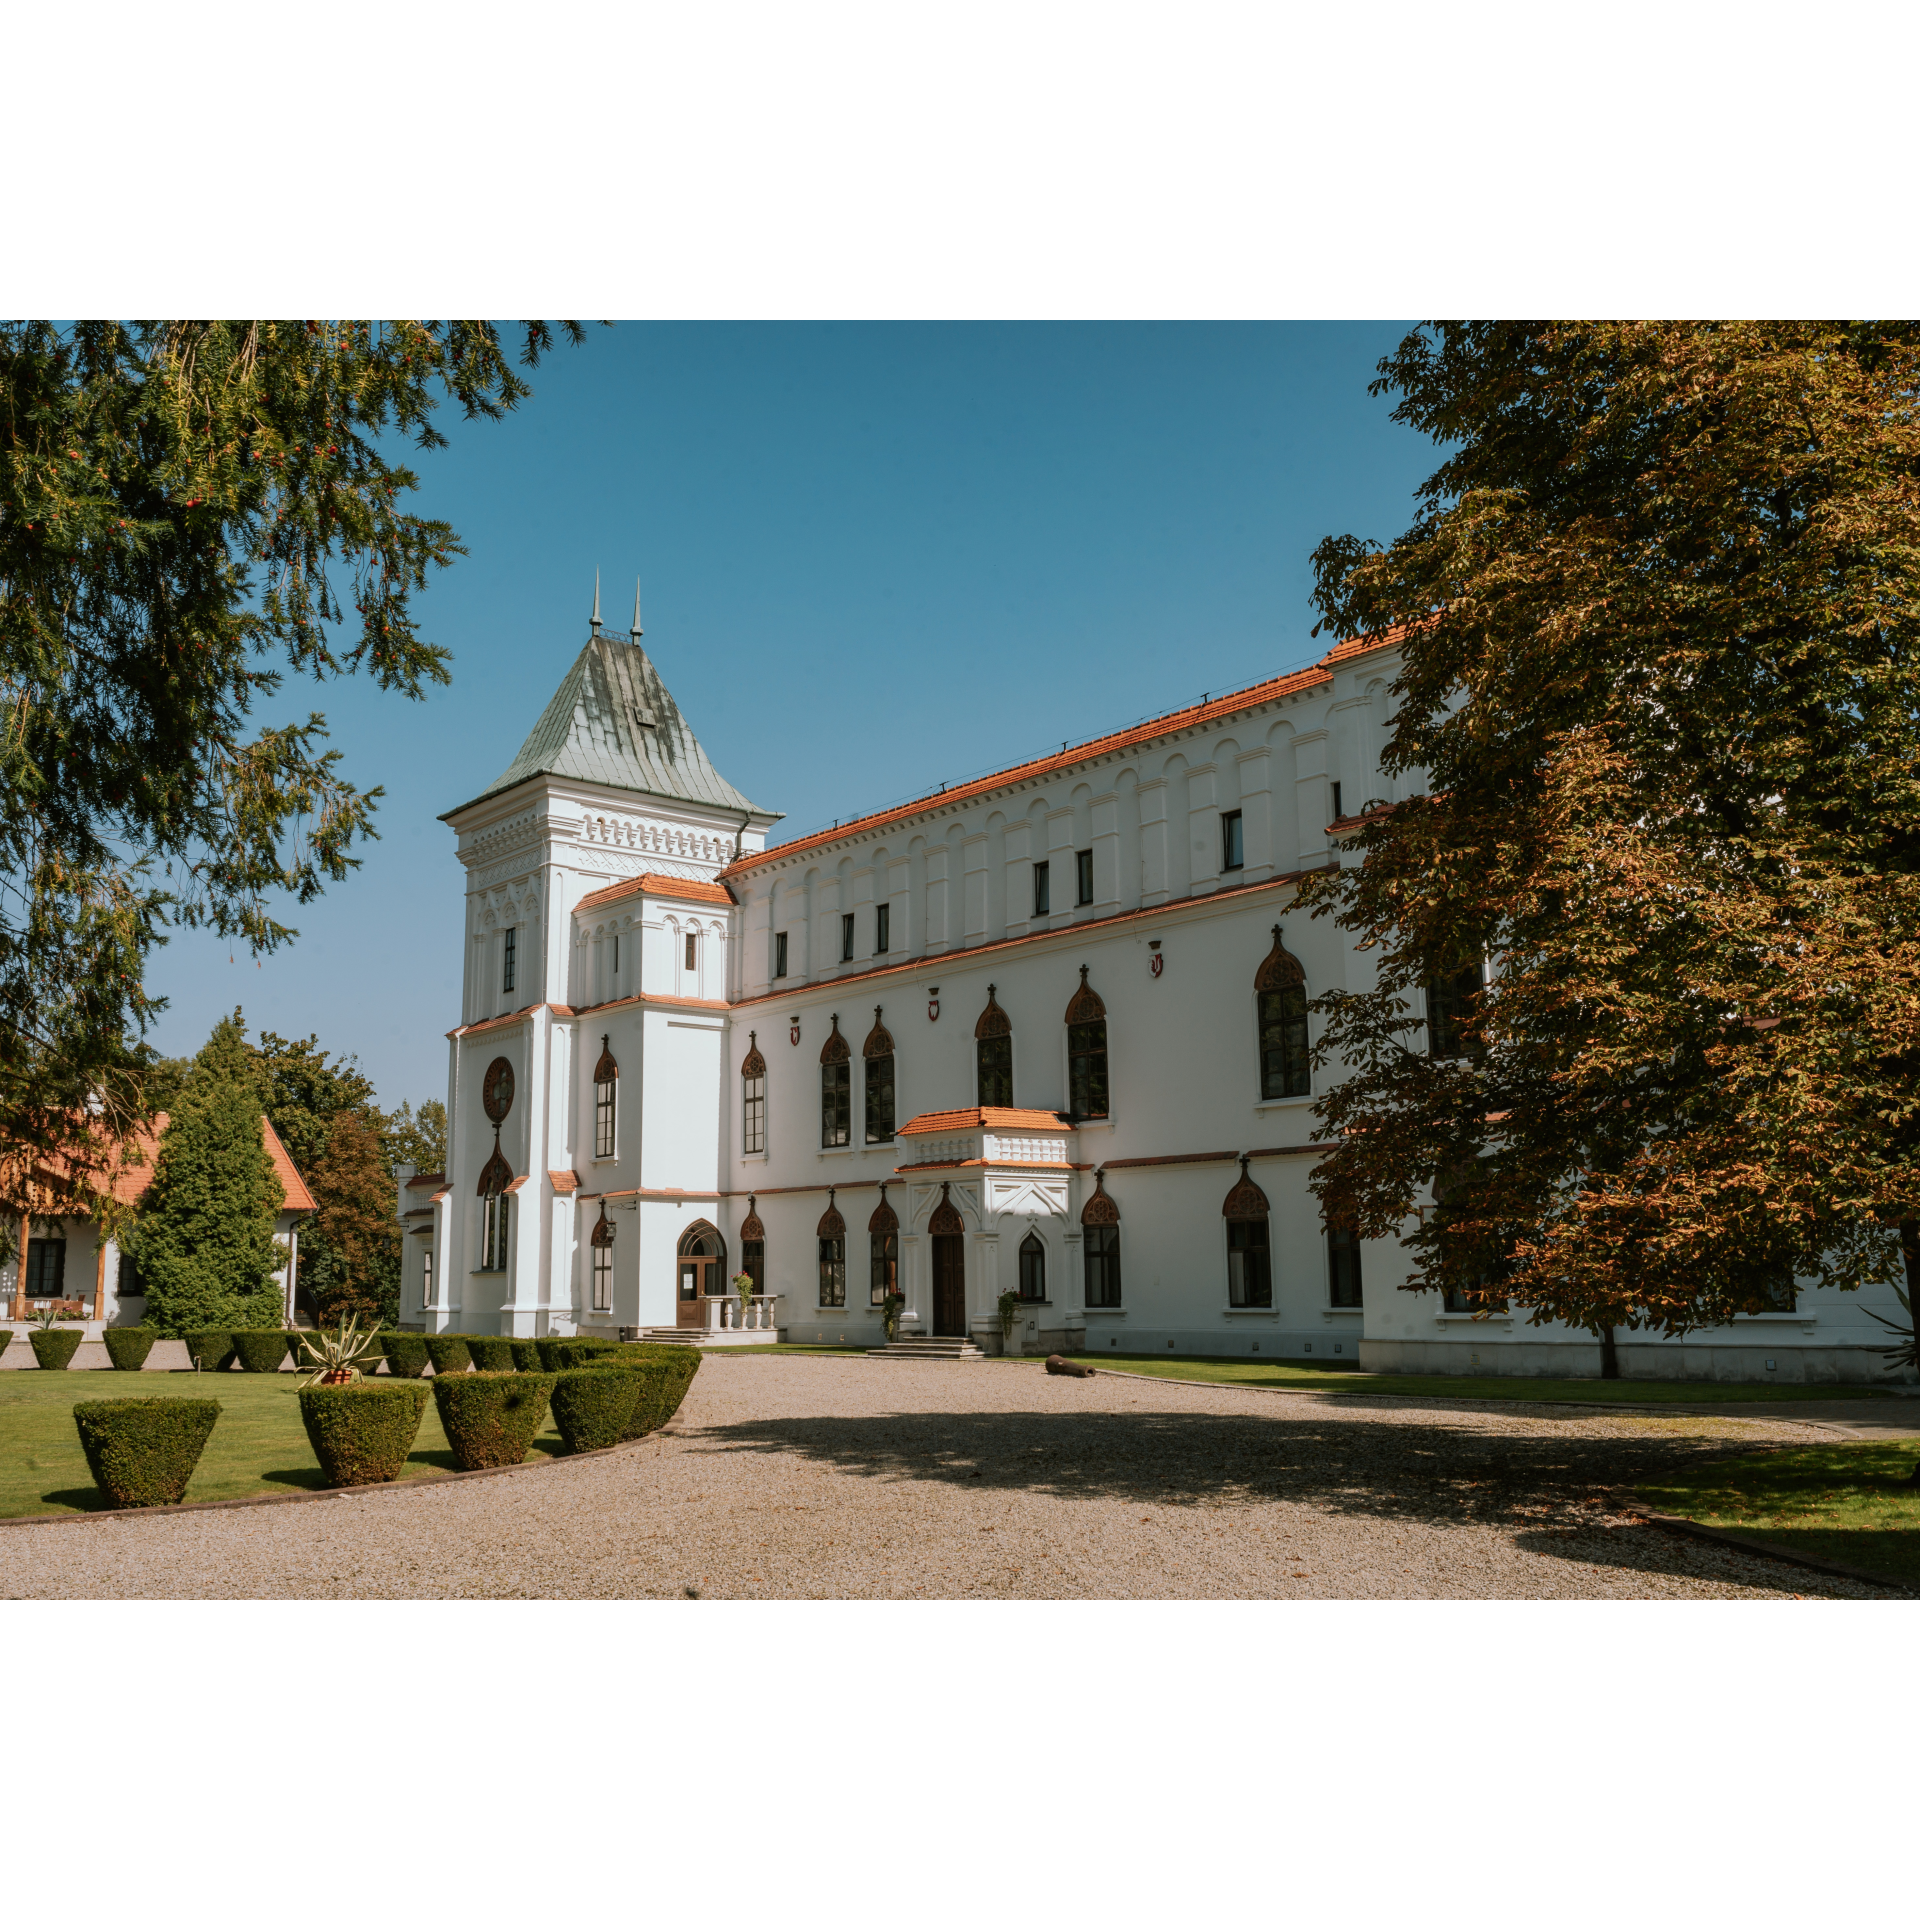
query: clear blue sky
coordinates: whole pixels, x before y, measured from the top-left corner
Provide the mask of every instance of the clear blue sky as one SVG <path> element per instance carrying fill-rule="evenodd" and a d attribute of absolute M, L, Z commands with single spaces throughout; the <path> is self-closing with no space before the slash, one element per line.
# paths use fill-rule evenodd
<path fill-rule="evenodd" d="M 172 1001 L 151 1037 L 166 1053 L 190 1053 L 237 1002 L 250 1024 L 358 1055 L 387 1104 L 445 1096 L 447 1031 L 458 1019 L 462 876 L 441 812 L 474 796 L 505 767 L 585 638 L 596 565 L 611 626 L 627 627 L 636 572 L 644 579 L 645 644 L 719 769 L 759 804 L 785 812 L 781 839 L 1315 658 L 1309 553 L 1323 534 L 1395 535 L 1438 454 L 1366 393 L 1375 363 L 1405 332 L 1403 324 L 623 324 L 556 354 L 518 414 L 498 423 L 443 422 L 452 444 L 418 460 L 421 509 L 450 518 L 470 551 L 418 600 L 425 635 L 452 650 L 453 685 L 413 704 L 351 681 L 290 684 L 277 709 L 326 712 L 349 778 L 386 791 L 361 870 L 317 904 L 282 912 L 301 938 L 263 963 L 202 935 L 179 933 L 154 963 L 153 986 Z"/>

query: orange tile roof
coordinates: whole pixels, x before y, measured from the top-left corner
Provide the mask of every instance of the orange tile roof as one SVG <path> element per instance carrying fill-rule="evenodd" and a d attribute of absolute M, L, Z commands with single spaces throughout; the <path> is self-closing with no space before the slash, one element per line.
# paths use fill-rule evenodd
<path fill-rule="evenodd" d="M 269 1120 L 263 1115 L 262 1122 L 266 1147 L 282 1186 L 288 1210 L 314 1211 L 316 1203 Z"/>
<path fill-rule="evenodd" d="M 1396 644 L 1404 635 L 1402 627 L 1378 636 L 1340 642 L 1314 666 L 1270 679 L 1240 692 L 1205 701 L 1053 755 L 1045 756 L 848 822 L 844 825 L 780 844 L 730 864 L 720 875 L 722 880 L 783 858 L 996 791 L 1012 781 L 1042 777 L 1063 771 L 1108 754 L 1261 706 L 1279 697 L 1331 683 L 1334 666 L 1344 667 L 1361 653 Z"/>
<path fill-rule="evenodd" d="M 1072 1123 L 1063 1120 L 1051 1110 L 975 1106 L 969 1108 L 931 1112 L 912 1119 L 897 1130 L 898 1137 L 984 1129 L 1030 1132 L 1065 1132 L 1073 1130 Z"/>
<path fill-rule="evenodd" d="M 406 1182 L 409 1190 L 418 1187 L 440 1185 L 444 1179 L 444 1174 L 438 1171 L 420 1173 Z"/>
<path fill-rule="evenodd" d="M 560 1003 L 536 1003 L 531 1006 L 447 1031 L 445 1037 L 451 1039 L 502 1028 L 530 1019 L 532 1014 L 543 1008 L 558 1018 L 570 1018 L 574 1009 Z"/>
<path fill-rule="evenodd" d="M 164 1111 L 153 1114 L 149 1128 L 133 1138 L 132 1144 L 144 1157 L 139 1164 L 124 1164 L 116 1168 L 109 1183 L 112 1197 L 123 1205 L 134 1206 L 142 1200 L 150 1188 L 156 1172 L 160 1144 L 171 1117 Z M 269 1120 L 262 1115 L 263 1141 L 283 1191 L 284 1211 L 314 1211 L 316 1203 Z"/>
<path fill-rule="evenodd" d="M 551 1170 L 548 1175 L 549 1182 L 553 1191 L 557 1194 L 565 1194 L 575 1192 L 580 1185 L 579 1176 L 575 1172 L 568 1170 Z"/>
<path fill-rule="evenodd" d="M 574 912 L 596 909 L 627 897 L 643 893 L 664 897 L 686 899 L 726 906 L 734 904 L 733 896 L 725 887 L 714 883 L 695 881 L 678 876 L 649 873 L 600 889 L 585 896 L 575 907 Z"/>
<path fill-rule="evenodd" d="M 577 1008 L 555 1009 L 569 1017 L 584 1017 L 588 1014 L 601 1014 L 631 1006 L 663 1006 L 715 1010 L 727 1010 L 732 1004 L 728 1000 L 646 993 Z"/>

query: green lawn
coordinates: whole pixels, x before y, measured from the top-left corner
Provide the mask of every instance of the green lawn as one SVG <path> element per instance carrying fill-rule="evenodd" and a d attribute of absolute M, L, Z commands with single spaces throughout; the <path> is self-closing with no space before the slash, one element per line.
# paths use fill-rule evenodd
<path fill-rule="evenodd" d="M 217 1398 L 223 1408 L 186 1495 L 188 1503 L 321 1487 L 323 1479 L 303 1427 L 296 1398 L 300 1378 L 290 1371 L 275 1375 L 42 1371 L 0 1370 L 0 1517 L 96 1510 L 106 1504 L 92 1482 L 71 1412 L 79 1400 L 166 1395 Z M 432 1476 L 453 1470 L 454 1462 L 430 1399 L 418 1438 L 401 1477 Z M 550 1419 L 534 1443 L 536 1451 L 559 1453 L 560 1438 Z"/>
<path fill-rule="evenodd" d="M 1920 1586 L 1920 1495 L 1898 1488 L 1920 1457 L 1920 1440 L 1847 1443 L 1772 1451 L 1711 1462 L 1633 1489 L 1637 1497 L 1654 1508 L 1766 1545 L 1791 1549 Z"/>
<path fill-rule="evenodd" d="M 1304 1363 L 1195 1356 L 1160 1357 L 1090 1353 L 1077 1357 L 1106 1370 L 1223 1384 L 1345 1393 L 1395 1394 L 1523 1401 L 1583 1402 L 1597 1404 L 1703 1404 L 1868 1398 L 1877 1390 L 1865 1387 L 1623 1381 L 1361 1374 L 1356 1363 L 1318 1367 Z M 1043 1364 L 1044 1357 L 1020 1356 L 1010 1364 Z"/>

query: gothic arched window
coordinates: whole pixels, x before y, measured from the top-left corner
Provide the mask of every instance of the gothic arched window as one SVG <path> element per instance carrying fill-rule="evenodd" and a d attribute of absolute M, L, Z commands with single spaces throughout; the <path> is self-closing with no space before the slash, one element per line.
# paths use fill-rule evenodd
<path fill-rule="evenodd" d="M 616 1151 L 616 1112 L 619 1069 L 610 1051 L 610 1038 L 603 1035 L 603 1050 L 594 1070 L 595 1135 L 594 1158 L 599 1159 L 613 1158 Z"/>
<path fill-rule="evenodd" d="M 821 1052 L 821 1144 L 824 1149 L 850 1145 L 850 1046 L 838 1028 L 838 1014 L 833 1014 L 831 1033 Z"/>
<path fill-rule="evenodd" d="M 865 1138 L 868 1144 L 887 1144 L 895 1138 L 895 1067 L 893 1038 L 882 1022 L 880 1007 L 875 1007 L 875 1023 L 863 1045 L 865 1076 Z"/>
<path fill-rule="evenodd" d="M 742 1151 L 751 1155 L 766 1151 L 766 1062 L 757 1046 L 757 1033 L 750 1032 L 750 1050 L 741 1067 L 743 1086 L 742 1112 L 743 1116 Z"/>
<path fill-rule="evenodd" d="M 989 984 L 989 1002 L 976 1023 L 977 1079 L 978 1105 L 1012 1107 L 1013 1097 L 1011 1018 L 997 1005 L 996 988 Z"/>
<path fill-rule="evenodd" d="M 749 1195 L 749 1212 L 740 1229 L 742 1269 L 752 1278 L 754 1295 L 765 1295 L 765 1227 L 757 1213 L 757 1198 Z"/>
<path fill-rule="evenodd" d="M 1088 966 L 1080 966 L 1081 985 L 1071 999 L 1065 1015 L 1068 1033 L 1069 1105 L 1074 1121 L 1104 1118 L 1109 1114 L 1109 1096 L 1106 1010 L 1100 997 L 1088 984 Z"/>
<path fill-rule="evenodd" d="M 1104 1189 L 1104 1170 L 1096 1170 L 1096 1190 L 1081 1210 L 1086 1307 L 1116 1309 L 1122 1305 L 1118 1207 Z"/>
<path fill-rule="evenodd" d="M 1285 949 L 1278 922 L 1273 927 L 1273 947 L 1256 974 L 1262 1100 L 1310 1095 L 1312 1090 L 1308 1040 L 1306 983 L 1300 962 Z"/>
<path fill-rule="evenodd" d="M 1018 1257 L 1019 1296 L 1022 1300 L 1044 1302 L 1046 1298 L 1046 1261 L 1044 1244 L 1036 1232 L 1030 1230 L 1019 1245 Z"/>
<path fill-rule="evenodd" d="M 1248 1157 L 1240 1158 L 1241 1178 L 1223 1202 L 1223 1216 L 1227 1222 L 1229 1295 L 1229 1307 L 1267 1309 L 1273 1305 L 1269 1235 L 1269 1204 L 1264 1192 L 1248 1177 Z"/>
<path fill-rule="evenodd" d="M 610 1312 L 612 1305 L 612 1255 L 616 1225 L 606 1217 L 603 1201 L 599 1218 L 590 1235 L 591 1259 L 591 1310 L 600 1313 Z"/>
<path fill-rule="evenodd" d="M 879 1203 L 870 1217 L 868 1227 L 870 1242 L 870 1306 L 882 1306 L 889 1294 L 898 1291 L 898 1217 L 886 1198 L 883 1182 Z"/>
<path fill-rule="evenodd" d="M 834 1204 L 834 1193 L 829 1189 L 829 1208 L 821 1216 L 816 1228 L 819 1269 L 819 1305 L 823 1307 L 844 1307 L 846 1303 L 846 1229 L 844 1220 Z"/>
<path fill-rule="evenodd" d="M 510 1239 L 512 1169 L 500 1149 L 496 1139 L 496 1145 L 479 1178 L 477 1194 L 481 1202 L 481 1250 L 480 1271 L 507 1271 Z"/>

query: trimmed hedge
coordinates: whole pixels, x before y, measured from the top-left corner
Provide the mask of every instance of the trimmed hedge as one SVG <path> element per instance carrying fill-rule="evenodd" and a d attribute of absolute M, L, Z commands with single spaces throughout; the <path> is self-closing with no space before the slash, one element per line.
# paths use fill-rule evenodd
<path fill-rule="evenodd" d="M 66 1370 L 84 1338 L 81 1330 L 50 1328 L 32 1330 L 29 1337 L 39 1368 L 47 1370 Z"/>
<path fill-rule="evenodd" d="M 470 1359 L 469 1349 L 463 1336 L 424 1336 L 425 1345 L 437 1376 L 462 1373 L 467 1370 Z"/>
<path fill-rule="evenodd" d="M 590 1362 L 591 1370 L 621 1369 L 639 1372 L 642 1382 L 633 1413 L 622 1438 L 633 1439 L 655 1431 L 669 1419 L 682 1403 L 702 1358 L 698 1349 L 663 1343 L 613 1343 L 613 1351 Z"/>
<path fill-rule="evenodd" d="M 155 1331 L 142 1327 L 120 1329 L 107 1329 L 102 1336 L 112 1366 L 117 1370 L 137 1371 L 143 1368 L 156 1339 Z"/>
<path fill-rule="evenodd" d="M 435 1378 L 433 1388 L 440 1420 L 460 1470 L 472 1470 L 516 1464 L 524 1460 L 547 1413 L 554 1382 L 545 1376 L 516 1373 L 449 1374 Z"/>
<path fill-rule="evenodd" d="M 418 1379 L 424 1374 L 429 1358 L 426 1336 L 417 1334 L 387 1333 L 382 1336 L 382 1345 L 390 1373 L 399 1378 Z"/>
<path fill-rule="evenodd" d="M 235 1329 L 232 1334 L 233 1347 L 241 1369 L 251 1373 L 270 1373 L 279 1371 L 288 1354 L 286 1330 L 279 1328 L 267 1329 Z"/>
<path fill-rule="evenodd" d="M 0 1329 L 0 1355 L 3 1355 L 13 1336 L 12 1329 Z"/>
<path fill-rule="evenodd" d="M 539 1341 L 532 1339 L 510 1339 L 509 1343 L 515 1368 L 523 1372 L 541 1372 L 546 1370 L 539 1350 Z"/>
<path fill-rule="evenodd" d="M 96 1483 L 111 1507 L 124 1508 L 177 1504 L 182 1498 L 222 1407 L 218 1401 L 165 1397 L 87 1401 L 73 1408 L 81 1442 Z"/>
<path fill-rule="evenodd" d="M 402 1380 L 371 1385 L 309 1386 L 298 1393 L 303 1422 L 329 1487 L 346 1487 L 396 1480 L 416 1439 L 431 1390 L 423 1380 Z"/>
<path fill-rule="evenodd" d="M 574 1344 L 570 1338 L 555 1336 L 539 1337 L 534 1343 L 544 1370 L 555 1373 L 574 1363 L 573 1356 L 567 1351 Z"/>
<path fill-rule="evenodd" d="M 575 1335 L 542 1337 L 535 1342 L 546 1370 L 552 1371 L 583 1366 L 593 1359 L 618 1348 L 621 1343 L 596 1336 Z"/>
<path fill-rule="evenodd" d="M 643 1383 L 643 1370 L 631 1367 L 582 1367 L 568 1368 L 554 1383 L 551 1400 L 552 1415 L 570 1455 L 610 1447 L 622 1439 L 633 1419 Z"/>
<path fill-rule="evenodd" d="M 190 1361 L 202 1372 L 231 1368 L 236 1357 L 231 1330 L 220 1329 L 186 1333 L 183 1337 Z"/>
<path fill-rule="evenodd" d="M 476 1369 L 485 1372 L 509 1372 L 515 1370 L 511 1340 L 504 1336 L 465 1336 L 469 1353 Z"/>

